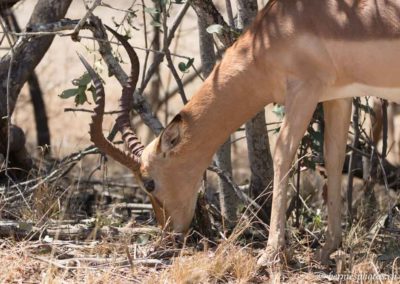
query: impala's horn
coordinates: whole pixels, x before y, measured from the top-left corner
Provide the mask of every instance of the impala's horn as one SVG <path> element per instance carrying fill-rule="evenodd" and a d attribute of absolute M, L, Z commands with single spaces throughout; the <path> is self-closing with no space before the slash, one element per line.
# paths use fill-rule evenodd
<path fill-rule="evenodd" d="M 129 113 L 132 109 L 133 103 L 133 94 L 136 88 L 136 85 L 138 81 L 140 69 L 140 63 L 138 57 L 136 53 L 132 47 L 128 42 L 125 37 L 119 34 L 108 26 L 106 26 L 107 30 L 109 31 L 118 39 L 125 49 L 129 57 L 131 64 L 131 73 L 129 78 L 127 82 L 123 85 L 122 95 L 119 102 L 120 104 L 121 112 L 119 116 L 117 117 L 116 122 L 120 132 L 121 132 L 123 139 L 130 151 L 134 155 L 140 157 L 142 153 L 144 148 L 131 126 Z"/>
<path fill-rule="evenodd" d="M 137 54 L 124 37 L 107 26 L 105 27 L 119 40 L 126 50 L 131 62 L 131 73 L 129 78 L 123 85 L 122 94 L 119 103 L 121 111 L 116 120 L 116 124 L 122 135 L 122 137 L 129 150 L 124 152 L 119 149 L 108 140 L 104 136 L 102 132 L 102 124 L 104 112 L 105 98 L 104 89 L 100 78 L 86 60 L 80 54 L 79 57 L 87 70 L 94 84 L 96 97 L 94 112 L 90 126 L 90 137 L 92 142 L 104 153 L 116 160 L 120 163 L 134 171 L 140 170 L 140 158 L 144 148 L 131 126 L 129 114 L 132 108 L 133 98 L 133 93 L 135 90 L 139 75 L 140 66 Z"/>

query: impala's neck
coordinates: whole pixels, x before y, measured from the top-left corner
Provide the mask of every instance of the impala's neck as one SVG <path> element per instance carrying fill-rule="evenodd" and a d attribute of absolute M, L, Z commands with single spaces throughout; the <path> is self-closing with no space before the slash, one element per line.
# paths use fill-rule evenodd
<path fill-rule="evenodd" d="M 185 127 L 184 135 L 185 145 L 183 152 L 190 151 L 191 160 L 197 160 L 193 156 L 198 156 L 197 158 L 202 167 L 207 166 L 213 154 L 217 151 L 218 147 L 224 143 L 230 134 L 237 129 L 258 112 L 262 110 L 265 105 L 273 101 L 271 94 L 267 91 L 273 89 L 266 79 L 268 78 L 265 73 L 265 62 L 258 58 L 254 46 L 250 45 L 254 43 L 252 33 L 249 32 L 240 38 L 238 42 L 227 51 L 222 61 L 213 71 L 199 90 L 181 112 Z"/>

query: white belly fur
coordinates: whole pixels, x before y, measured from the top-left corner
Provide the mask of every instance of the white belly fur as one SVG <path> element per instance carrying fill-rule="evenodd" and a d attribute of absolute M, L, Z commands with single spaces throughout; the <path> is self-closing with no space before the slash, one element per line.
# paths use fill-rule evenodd
<path fill-rule="evenodd" d="M 400 88 L 394 88 L 376 87 L 358 83 L 351 84 L 339 87 L 331 87 L 326 90 L 322 96 L 320 101 L 326 101 L 330 100 L 357 97 L 372 96 L 381 98 L 386 99 L 393 102 L 400 103 Z"/>
<path fill-rule="evenodd" d="M 322 96 L 321 101 L 344 98 L 368 96 L 374 96 L 400 103 L 400 78 L 397 73 L 400 68 L 400 39 L 382 40 L 353 41 L 343 40 L 324 40 L 327 49 L 333 61 L 338 74 L 338 78 L 347 79 L 350 84 L 346 85 L 334 85 L 327 90 Z"/>

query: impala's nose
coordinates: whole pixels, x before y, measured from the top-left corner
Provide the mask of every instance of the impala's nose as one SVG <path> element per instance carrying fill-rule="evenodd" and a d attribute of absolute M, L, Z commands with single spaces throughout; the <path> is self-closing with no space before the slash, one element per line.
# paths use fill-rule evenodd
<path fill-rule="evenodd" d="M 194 213 L 194 208 L 190 208 L 185 206 L 180 206 L 177 204 L 172 204 L 173 208 L 169 208 L 160 204 L 162 203 L 155 197 L 151 195 L 151 201 L 155 214 L 157 222 L 163 229 L 175 231 L 173 232 L 178 233 L 185 233 L 189 230 L 190 226 Z"/>
<path fill-rule="evenodd" d="M 149 196 L 152 204 L 153 210 L 154 210 L 157 223 L 164 229 L 169 229 L 167 228 L 166 228 L 169 217 L 166 211 L 157 198 L 152 195 L 151 195 Z"/>

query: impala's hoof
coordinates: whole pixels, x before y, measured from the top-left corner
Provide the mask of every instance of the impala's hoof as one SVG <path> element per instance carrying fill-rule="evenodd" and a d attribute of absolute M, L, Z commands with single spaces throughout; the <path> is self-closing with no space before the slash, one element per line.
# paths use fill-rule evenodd
<path fill-rule="evenodd" d="M 259 267 L 271 267 L 281 263 L 283 259 L 284 255 L 284 253 L 282 250 L 274 248 L 271 246 L 267 246 L 260 254 L 258 258 L 257 265 Z"/>

